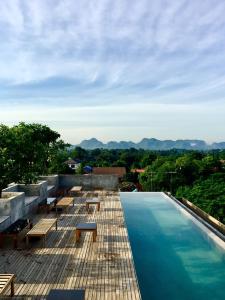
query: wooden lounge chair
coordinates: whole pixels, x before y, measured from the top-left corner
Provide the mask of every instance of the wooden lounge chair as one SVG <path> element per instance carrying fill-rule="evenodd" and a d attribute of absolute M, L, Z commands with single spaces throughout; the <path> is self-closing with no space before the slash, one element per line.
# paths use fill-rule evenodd
<path fill-rule="evenodd" d="M 28 248 L 29 242 L 29 238 L 32 237 L 39 237 L 43 238 L 43 247 L 45 246 L 46 238 L 47 235 L 53 226 L 55 225 L 57 231 L 57 218 L 53 218 L 55 219 L 42 219 L 27 233 L 26 238 L 26 244 Z"/>
<path fill-rule="evenodd" d="M 52 289 L 54 290 L 50 290 L 50 292 L 48 296 L 47 295 L 47 300 L 85 300 L 85 290 L 81 289 L 82 290 L 68 290 Z"/>
<path fill-rule="evenodd" d="M 14 285 L 15 275 L 13 274 L 0 274 L 0 295 L 1 295 L 8 289 L 9 285 L 11 289 L 11 297 L 14 296 Z"/>

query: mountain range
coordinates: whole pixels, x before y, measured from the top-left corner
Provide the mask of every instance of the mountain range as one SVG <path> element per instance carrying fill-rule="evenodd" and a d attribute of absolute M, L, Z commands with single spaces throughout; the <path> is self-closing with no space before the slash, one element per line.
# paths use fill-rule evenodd
<path fill-rule="evenodd" d="M 107 143 L 103 143 L 95 138 L 92 138 L 87 140 L 83 140 L 78 146 L 87 149 L 94 149 L 98 148 L 105 149 L 127 149 L 132 148 L 150 150 L 166 150 L 175 149 L 198 150 L 202 150 L 221 149 L 225 149 L 225 142 L 220 142 L 216 143 L 208 144 L 203 140 L 185 140 L 187 139 L 181 140 L 160 140 L 153 138 L 144 138 L 139 142 L 136 143 L 131 141 L 121 141 L 119 142 L 115 141 L 111 141 Z"/>

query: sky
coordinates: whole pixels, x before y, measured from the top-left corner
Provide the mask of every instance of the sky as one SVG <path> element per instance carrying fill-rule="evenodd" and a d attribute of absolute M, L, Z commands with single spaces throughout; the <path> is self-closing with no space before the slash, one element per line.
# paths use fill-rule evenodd
<path fill-rule="evenodd" d="M 225 141 L 225 0 L 97 0 L 93 1 L 79 0 L 1 0 L 0 5 L 0 122 L 11 126 L 21 121 L 43 123 L 58 131 L 66 142 L 77 145 L 81 140 L 95 137 L 105 142 L 111 140 L 139 141 L 144 137 L 164 139 L 203 139 L 210 143 L 216 141 Z"/>

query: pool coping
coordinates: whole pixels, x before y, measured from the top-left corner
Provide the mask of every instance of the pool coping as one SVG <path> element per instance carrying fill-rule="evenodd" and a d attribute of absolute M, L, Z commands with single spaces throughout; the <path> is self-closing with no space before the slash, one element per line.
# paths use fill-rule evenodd
<path fill-rule="evenodd" d="M 201 217 L 197 212 L 193 210 L 189 207 L 183 202 L 180 201 L 170 194 L 164 193 L 166 192 L 160 192 L 162 193 L 169 199 L 174 201 L 179 207 L 189 213 L 192 217 L 195 222 L 207 235 L 210 238 L 219 246 L 223 249 L 225 250 L 225 237 L 223 233 L 222 233 L 216 228 L 206 220 Z"/>

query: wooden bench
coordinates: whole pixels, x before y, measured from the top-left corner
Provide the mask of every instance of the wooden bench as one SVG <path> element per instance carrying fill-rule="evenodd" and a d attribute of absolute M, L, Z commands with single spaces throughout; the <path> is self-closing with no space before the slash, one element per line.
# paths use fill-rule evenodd
<path fill-rule="evenodd" d="M 46 238 L 47 235 L 53 226 L 55 225 L 57 231 L 57 218 L 53 218 L 55 219 L 42 219 L 27 233 L 26 238 L 26 244 L 28 248 L 29 242 L 29 238 L 32 237 L 39 237 L 43 238 L 43 247 L 45 246 Z"/>
<path fill-rule="evenodd" d="M 95 223 L 78 223 L 76 227 L 75 234 L 76 238 L 76 242 L 78 242 L 79 241 L 81 236 L 81 232 L 86 232 L 88 231 L 93 233 L 93 242 L 96 242 L 97 232 L 97 224 Z"/>
<path fill-rule="evenodd" d="M 11 287 L 11 297 L 14 296 L 14 285 L 15 275 L 13 274 L 0 274 L 0 295 L 1 295 L 7 290 L 10 285 Z"/>
<path fill-rule="evenodd" d="M 92 205 L 97 205 L 97 209 L 99 212 L 100 208 L 100 200 L 96 199 L 87 199 L 86 202 L 86 210 L 89 211 L 89 206 Z"/>
<path fill-rule="evenodd" d="M 74 207 L 74 198 L 72 197 L 63 197 L 63 198 L 58 201 L 60 202 L 57 202 L 56 207 L 56 213 L 57 215 L 58 211 L 59 208 L 68 210 L 68 208 L 72 203 Z"/>

